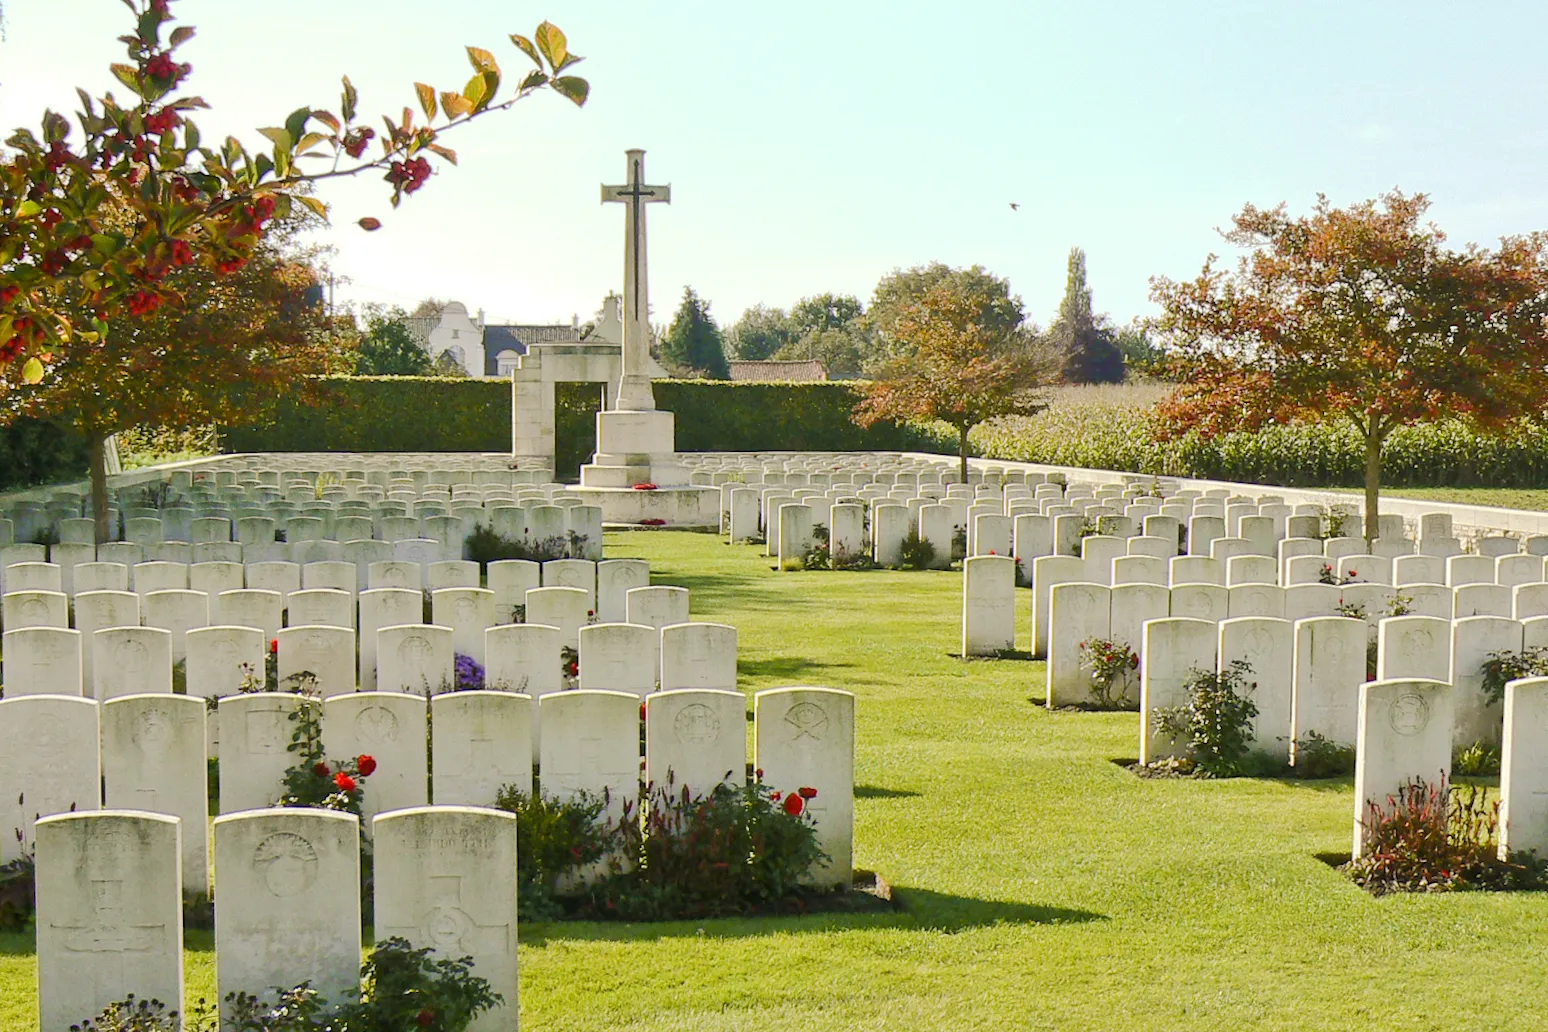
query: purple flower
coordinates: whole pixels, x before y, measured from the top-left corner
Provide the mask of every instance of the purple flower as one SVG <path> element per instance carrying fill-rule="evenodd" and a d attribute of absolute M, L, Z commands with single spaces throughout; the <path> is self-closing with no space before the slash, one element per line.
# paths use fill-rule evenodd
<path fill-rule="evenodd" d="M 459 653 L 455 655 L 454 670 L 455 686 L 457 690 L 477 690 L 485 688 L 485 669 L 472 657 Z"/>

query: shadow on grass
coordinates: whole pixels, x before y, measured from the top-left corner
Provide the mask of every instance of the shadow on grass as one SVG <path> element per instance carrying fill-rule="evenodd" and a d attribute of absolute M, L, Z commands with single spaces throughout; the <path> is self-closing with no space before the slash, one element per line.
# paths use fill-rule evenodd
<path fill-rule="evenodd" d="M 35 934 L 30 930 L 22 932 L 10 932 L 0 933 L 0 956 L 32 956 L 35 952 Z"/>
<path fill-rule="evenodd" d="M 1318 778 L 1298 777 L 1289 772 L 1294 768 L 1284 768 L 1285 774 L 1257 774 L 1249 773 L 1231 777 L 1212 777 L 1183 773 L 1175 773 L 1163 770 L 1141 771 L 1138 767 L 1138 759 L 1133 757 L 1108 757 L 1109 762 L 1127 771 L 1140 780 L 1202 781 L 1241 784 L 1271 784 L 1304 791 L 1331 793 L 1341 792 L 1353 786 L 1353 775 L 1338 775 Z"/>
<path fill-rule="evenodd" d="M 854 668 L 855 664 L 846 662 L 840 663 L 821 662 L 793 656 L 779 656 L 766 659 L 754 660 L 743 659 L 738 661 L 738 675 L 745 677 L 770 677 L 790 680 L 795 683 L 794 679 L 803 678 L 810 672 L 834 669 L 847 669 Z"/>
<path fill-rule="evenodd" d="M 1019 650 L 1001 650 L 988 654 L 965 656 L 958 652 L 945 652 L 946 657 L 955 660 L 964 660 L 968 662 L 1001 661 L 1013 661 L 1026 662 L 1035 661 L 1032 652 Z"/>
<path fill-rule="evenodd" d="M 918 798 L 921 794 L 911 790 L 893 789 L 880 786 L 862 785 L 855 785 L 854 790 L 854 798 L 870 799 Z"/>
<path fill-rule="evenodd" d="M 893 886 L 891 908 L 880 912 L 819 912 L 808 915 L 709 919 L 671 922 L 552 922 L 522 927 L 522 943 L 539 947 L 549 941 L 643 941 L 674 938 L 745 938 L 778 934 L 823 933 L 855 929 L 886 928 L 913 929 L 950 933 L 1000 925 L 1058 925 L 1110 920 L 1105 914 L 1069 908 L 958 896 L 928 890 Z"/>

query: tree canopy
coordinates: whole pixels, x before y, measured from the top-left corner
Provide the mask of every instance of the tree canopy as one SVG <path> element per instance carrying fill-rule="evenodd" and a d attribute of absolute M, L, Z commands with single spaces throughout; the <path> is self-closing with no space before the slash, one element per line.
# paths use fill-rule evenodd
<path fill-rule="evenodd" d="M 372 308 L 365 313 L 365 330 L 355 351 L 355 372 L 359 375 L 425 376 L 433 374 L 434 367 L 425 349 L 409 330 L 405 322 L 406 315 L 401 308 Z"/>
<path fill-rule="evenodd" d="M 708 302 L 703 301 L 691 287 L 685 287 L 683 298 L 674 318 L 660 344 L 660 358 L 675 374 L 700 376 L 712 379 L 729 379 L 730 374 L 721 332 L 710 313 Z"/>
<path fill-rule="evenodd" d="M 1124 380 L 1124 357 L 1105 321 L 1094 314 L 1084 251 L 1077 247 L 1071 249 L 1068 261 L 1066 290 L 1057 316 L 1049 332 L 1052 344 L 1064 355 L 1062 378 L 1068 383 L 1116 383 Z"/>
<path fill-rule="evenodd" d="M 1448 249 L 1443 232 L 1423 219 L 1430 203 L 1424 195 L 1396 192 L 1339 209 L 1322 196 L 1307 216 L 1291 217 L 1283 204 L 1271 210 L 1245 206 L 1224 239 L 1246 251 L 1233 273 L 1221 270 L 1211 255 L 1196 280 L 1153 279 L 1152 297 L 1164 310 L 1158 324 L 1164 344 L 1178 355 L 1178 370 L 1188 378 L 1160 408 L 1171 433 L 1193 429 L 1208 434 L 1303 419 L 1345 419 L 1365 439 L 1366 538 L 1376 538 L 1382 448 L 1393 429 L 1447 415 L 1464 415 L 1486 430 L 1541 411 L 1548 384 L 1548 235 L 1538 233 L 1502 238 L 1497 249 Z"/>

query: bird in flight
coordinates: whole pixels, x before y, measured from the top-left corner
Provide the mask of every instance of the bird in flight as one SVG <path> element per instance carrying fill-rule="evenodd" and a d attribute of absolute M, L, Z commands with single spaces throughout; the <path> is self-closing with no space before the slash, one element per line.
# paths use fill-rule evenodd
<path fill-rule="evenodd" d="M 1010 208 L 1014 211 L 1019 210 L 1020 205 L 1016 202 L 1010 202 Z"/>

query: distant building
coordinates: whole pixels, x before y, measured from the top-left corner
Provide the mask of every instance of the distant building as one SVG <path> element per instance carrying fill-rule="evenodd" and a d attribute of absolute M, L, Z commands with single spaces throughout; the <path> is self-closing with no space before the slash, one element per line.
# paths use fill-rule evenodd
<path fill-rule="evenodd" d="M 730 380 L 745 382 L 812 382 L 825 381 L 829 379 L 826 369 L 819 359 L 789 361 L 730 361 Z"/>
<path fill-rule="evenodd" d="M 463 304 L 455 301 L 447 303 L 437 315 L 408 317 L 402 322 L 435 362 L 447 354 L 471 377 L 507 377 L 533 344 L 584 343 L 622 345 L 622 327 L 619 307 L 622 300 L 616 295 L 608 295 L 595 323 L 583 327 L 575 316 L 570 324 L 486 324 L 482 309 L 474 319 Z"/>

